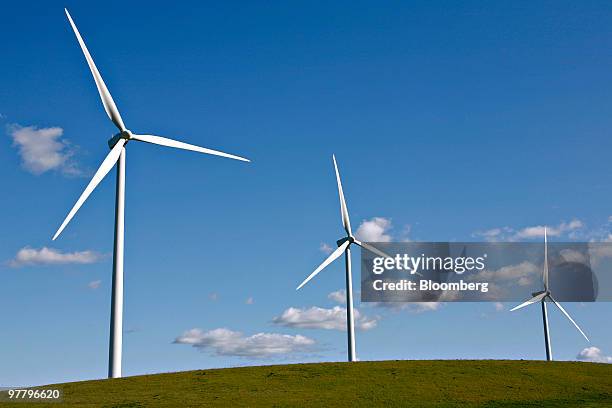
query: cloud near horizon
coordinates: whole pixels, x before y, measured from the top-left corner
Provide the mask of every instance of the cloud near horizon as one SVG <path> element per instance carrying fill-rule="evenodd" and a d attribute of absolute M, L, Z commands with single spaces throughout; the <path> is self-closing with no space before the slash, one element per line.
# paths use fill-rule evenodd
<path fill-rule="evenodd" d="M 538 278 L 541 274 L 541 270 L 539 266 L 527 261 L 524 261 L 518 264 L 504 266 L 496 270 L 485 269 L 475 274 L 473 279 L 485 281 L 493 279 L 500 281 L 503 280 L 516 281 L 521 286 L 527 286 L 533 283 L 534 279 Z"/>
<path fill-rule="evenodd" d="M 185 332 L 174 340 L 173 344 L 186 344 L 201 350 L 210 350 L 213 354 L 221 356 L 228 356 L 258 358 L 268 358 L 280 355 L 287 355 L 311 351 L 316 342 L 312 339 L 301 335 L 290 335 L 275 333 L 259 333 L 246 337 L 241 332 L 230 330 L 226 328 L 219 328 L 208 331 L 204 331 L 200 329 L 195 328 Z"/>
<path fill-rule="evenodd" d="M 328 294 L 328 299 L 340 304 L 346 304 L 346 290 L 344 289 L 339 289 L 339 290 L 332 292 Z"/>
<path fill-rule="evenodd" d="M 100 254 L 91 250 L 72 252 L 63 252 L 56 249 L 45 247 L 38 249 L 28 247 L 24 247 L 18 251 L 15 257 L 9 262 L 9 266 L 16 268 L 24 266 L 42 266 L 49 265 L 72 264 L 92 264 L 100 261 L 104 257 Z"/>
<path fill-rule="evenodd" d="M 494 228 L 488 230 L 475 232 L 471 235 L 475 237 L 480 237 L 487 241 L 493 242 L 502 241 L 517 241 L 527 239 L 543 238 L 545 227 L 547 230 L 547 235 L 555 237 L 566 236 L 570 238 L 574 238 L 577 231 L 583 229 L 585 226 L 581 220 L 574 219 L 569 222 L 563 221 L 555 226 L 546 226 L 542 225 L 530 226 L 519 229 L 515 229 L 507 226 Z"/>
<path fill-rule="evenodd" d="M 373 302 L 369 304 L 373 307 L 381 308 L 397 312 L 402 311 L 406 311 L 413 314 L 419 314 L 421 313 L 438 311 L 443 305 L 443 302 L 437 302 L 434 301 L 430 302 L 402 302 L 404 303 L 396 302 Z"/>
<path fill-rule="evenodd" d="M 48 171 L 54 170 L 58 171 L 67 176 L 81 176 L 83 173 L 72 159 L 74 152 L 67 140 L 61 138 L 64 130 L 60 127 L 39 128 L 35 126 L 28 126 L 24 127 L 17 124 L 12 124 L 7 126 L 7 132 L 13 141 L 13 146 L 17 148 L 24 169 L 35 175 L 40 175 Z"/>
<path fill-rule="evenodd" d="M 592 346 L 583 349 L 577 356 L 577 360 L 588 362 L 605 363 L 612 364 L 612 356 L 608 356 L 603 353 L 602 350 L 597 347 Z"/>
<path fill-rule="evenodd" d="M 347 325 L 346 318 L 347 312 L 346 308 L 338 306 L 328 309 L 315 306 L 308 308 L 297 308 L 291 307 L 287 309 L 279 316 L 275 317 L 272 321 L 275 324 L 287 327 L 309 329 L 320 329 L 346 331 Z M 363 331 L 370 330 L 376 327 L 378 322 L 378 317 L 369 317 L 362 315 L 358 309 L 354 308 L 354 312 L 355 328 Z"/>

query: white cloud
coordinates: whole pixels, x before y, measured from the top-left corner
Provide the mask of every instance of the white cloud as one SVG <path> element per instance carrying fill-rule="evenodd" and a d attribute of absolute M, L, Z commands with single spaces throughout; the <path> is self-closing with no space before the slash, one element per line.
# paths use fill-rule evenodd
<path fill-rule="evenodd" d="M 67 253 L 56 249 L 44 247 L 40 249 L 25 247 L 18 251 L 14 259 L 9 262 L 10 267 L 17 267 L 35 265 L 47 265 L 70 264 L 91 264 L 97 262 L 102 259 L 101 255 L 91 250 Z"/>
<path fill-rule="evenodd" d="M 534 264 L 528 261 L 524 261 L 515 265 L 510 265 L 504 266 L 496 270 L 490 270 L 486 269 L 481 271 L 474 275 L 473 280 L 488 280 L 495 279 L 496 281 L 505 280 L 518 281 L 519 286 L 526 286 L 532 283 L 533 279 L 541 273 L 540 269 Z"/>
<path fill-rule="evenodd" d="M 246 304 L 251 305 L 255 302 L 254 301 L 253 297 L 248 297 L 245 302 Z"/>
<path fill-rule="evenodd" d="M 200 329 L 195 328 L 187 331 L 175 339 L 174 343 L 179 344 L 187 344 L 202 350 L 208 349 L 217 355 L 259 358 L 265 358 L 280 355 L 284 355 L 310 351 L 316 342 L 312 339 L 301 335 L 294 336 L 275 333 L 259 333 L 246 337 L 240 332 L 234 331 L 224 328 L 219 328 L 208 331 L 203 331 Z"/>
<path fill-rule="evenodd" d="M 544 232 L 546 227 L 541 225 L 536 226 L 532 226 L 526 227 L 514 232 L 511 239 L 524 239 L 539 238 L 544 236 Z M 548 230 L 548 236 L 554 236 L 558 235 L 552 228 Z"/>
<path fill-rule="evenodd" d="M 422 313 L 426 312 L 437 311 L 442 306 L 442 302 L 417 302 L 413 303 L 406 303 L 404 308 L 410 312 L 415 313 Z"/>
<path fill-rule="evenodd" d="M 25 169 L 33 174 L 38 175 L 51 170 L 57 170 L 66 175 L 74 176 L 81 175 L 82 172 L 72 160 L 73 152 L 66 139 L 62 139 L 63 129 L 59 127 L 39 128 L 32 126 L 23 127 L 17 124 L 12 124 L 7 127 L 7 131 L 13 142 L 13 146 L 17 148 L 22 161 L 22 165 Z"/>
<path fill-rule="evenodd" d="M 602 351 L 596 347 L 592 346 L 583 349 L 577 356 L 577 360 L 590 362 L 601 363 L 612 363 L 612 356 L 604 355 Z"/>
<path fill-rule="evenodd" d="M 372 306 L 376 307 L 380 307 L 394 311 L 406 311 L 410 313 L 417 314 L 436 311 L 442 307 L 443 302 L 377 302 L 373 302 Z"/>
<path fill-rule="evenodd" d="M 475 233 L 484 237 L 495 238 L 501 235 L 503 231 L 501 228 L 495 228 Z"/>
<path fill-rule="evenodd" d="M 355 234 L 358 239 L 367 242 L 390 242 L 392 238 L 388 231 L 391 229 L 391 220 L 383 217 L 375 217 L 369 220 L 364 220 L 359 226 Z"/>
<path fill-rule="evenodd" d="M 339 289 L 339 290 L 332 292 L 328 295 L 328 299 L 340 304 L 345 304 L 346 302 L 346 290 L 342 289 Z"/>
<path fill-rule="evenodd" d="M 551 226 L 547 227 L 547 234 L 550 236 L 559 236 L 572 231 L 582 228 L 584 225 L 582 221 L 575 219 L 568 223 L 562 222 L 557 226 Z M 533 226 L 524 228 L 516 232 L 515 237 L 516 239 L 531 238 L 543 237 L 546 226 L 540 225 L 538 226 Z"/>
<path fill-rule="evenodd" d="M 567 249 L 562 249 L 559 253 L 563 259 L 567 262 L 585 263 L 589 262 L 588 255 L 579 251 L 569 248 L 565 248 Z"/>
<path fill-rule="evenodd" d="M 612 246 L 608 245 L 596 245 L 591 247 L 589 252 L 591 264 L 596 266 L 600 264 L 604 259 L 612 257 Z"/>
<path fill-rule="evenodd" d="M 484 240 L 493 242 L 498 241 L 517 241 L 527 239 L 543 238 L 545 225 L 537 225 L 535 226 L 530 226 L 520 229 L 516 229 L 509 227 L 501 227 L 473 233 L 474 237 L 482 237 Z M 584 223 L 578 219 L 574 219 L 569 222 L 562 222 L 555 226 L 547 226 L 547 235 L 556 237 L 563 236 L 567 236 L 575 239 L 577 231 L 584 228 Z"/>
<path fill-rule="evenodd" d="M 336 306 L 331 309 L 322 308 L 314 306 L 307 309 L 295 308 L 291 307 L 285 310 L 282 315 L 274 318 L 273 323 L 287 327 L 313 329 L 321 329 L 346 331 L 346 308 Z M 354 309 L 355 328 L 361 330 L 369 330 L 376 327 L 378 319 L 362 316 L 358 309 Z"/>
<path fill-rule="evenodd" d="M 99 288 L 101 284 L 101 280 L 97 280 L 89 282 L 88 287 L 89 288 L 94 290 Z"/>
<path fill-rule="evenodd" d="M 333 252 L 333 248 L 331 246 L 324 242 L 321 242 L 320 247 L 319 245 L 319 250 L 324 253 L 328 255 L 332 253 L 330 252 Z"/>
<path fill-rule="evenodd" d="M 559 228 L 563 230 L 572 230 L 579 229 L 584 227 L 584 223 L 578 219 L 574 219 L 569 223 L 565 224 L 563 222 Z"/>
<path fill-rule="evenodd" d="M 471 235 L 478 237 L 482 237 L 486 241 L 494 242 L 501 240 L 506 234 L 512 232 L 512 229 L 508 227 L 504 227 L 502 228 L 495 228 L 483 231 L 477 231 Z"/>

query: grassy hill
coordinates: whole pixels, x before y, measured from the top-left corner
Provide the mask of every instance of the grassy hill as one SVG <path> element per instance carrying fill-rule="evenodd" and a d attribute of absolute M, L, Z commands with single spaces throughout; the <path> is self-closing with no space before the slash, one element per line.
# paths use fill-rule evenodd
<path fill-rule="evenodd" d="M 231 407 L 238 406 L 304 406 L 347 407 L 380 405 L 388 407 L 473 406 L 496 407 L 532 406 L 543 407 L 576 406 L 587 407 L 612 406 L 612 365 L 570 362 L 502 361 L 395 361 L 283 365 L 204 370 L 130 377 L 121 379 L 90 381 L 54 385 L 41 388 L 61 388 L 65 394 L 63 404 L 24 403 L 8 404 L 0 403 L 1 407 L 9 406 L 22 407 L 27 406 L 126 407 L 166 406 L 170 407 L 207 406 Z"/>

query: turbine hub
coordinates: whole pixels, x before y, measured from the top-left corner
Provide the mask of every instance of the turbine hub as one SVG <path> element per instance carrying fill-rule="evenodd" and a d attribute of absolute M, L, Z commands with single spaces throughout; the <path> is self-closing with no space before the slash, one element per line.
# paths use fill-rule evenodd
<path fill-rule="evenodd" d="M 354 237 L 350 236 L 343 238 L 339 240 L 337 240 L 337 245 L 338 247 L 342 245 L 344 242 L 349 241 L 351 244 L 354 243 L 355 240 Z"/>
<path fill-rule="evenodd" d="M 131 131 L 127 129 L 113 136 L 108 142 L 109 148 L 112 149 L 120 139 L 124 139 L 128 142 L 130 140 L 132 136 L 132 132 Z"/>

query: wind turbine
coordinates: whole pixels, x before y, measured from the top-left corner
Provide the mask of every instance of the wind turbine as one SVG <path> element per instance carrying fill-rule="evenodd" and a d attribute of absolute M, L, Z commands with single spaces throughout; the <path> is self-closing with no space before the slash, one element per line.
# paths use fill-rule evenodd
<path fill-rule="evenodd" d="M 337 165 L 335 155 L 332 155 L 339 194 L 342 223 L 346 233 L 346 236 L 337 241 L 338 248 L 329 255 L 295 290 L 300 289 L 326 267 L 344 253 L 345 257 L 346 273 L 346 293 L 347 315 L 348 358 L 348 361 L 356 361 L 354 323 L 352 282 L 351 265 L 351 254 L 350 247 L 353 243 L 380 256 L 389 257 L 389 255 L 366 243 L 359 241 L 353 236 L 350 223 L 349 216 Z"/>
<path fill-rule="evenodd" d="M 95 188 L 109 172 L 116 163 L 117 165 L 115 219 L 112 284 L 112 300 L 110 326 L 109 365 L 108 377 L 113 378 L 121 377 L 122 345 L 123 295 L 124 226 L 125 176 L 126 145 L 130 141 L 138 141 L 219 156 L 248 162 L 248 159 L 158 136 L 143 134 L 135 134 L 126 128 L 117 107 L 98 70 L 78 30 L 67 9 L 64 10 L 75 34 L 92 74 L 106 113 L 120 132 L 111 138 L 108 142 L 110 151 L 77 201 L 53 237 L 53 241 L 57 238 Z"/>
<path fill-rule="evenodd" d="M 549 288 L 549 276 L 548 255 L 547 230 L 545 227 L 544 234 L 544 241 L 545 245 L 544 250 L 544 255 L 543 280 L 544 290 L 539 292 L 532 293 L 532 298 L 510 310 L 510 311 L 514 311 L 534 303 L 539 302 L 541 303 L 546 353 L 547 361 L 553 361 L 549 329 L 548 314 L 546 301 L 547 297 L 552 303 L 556 305 L 559 309 L 584 337 L 588 341 L 590 341 L 583 331 L 563 307 L 553 297 Z"/>

